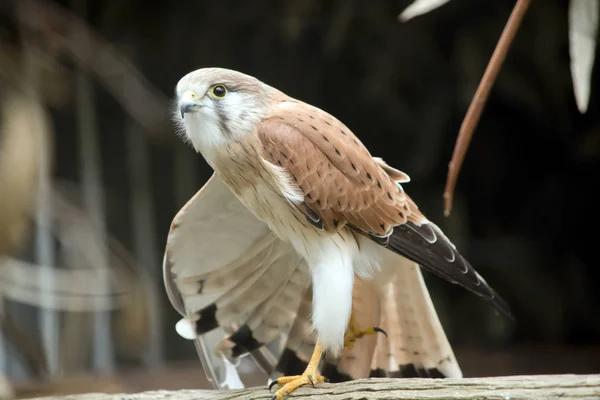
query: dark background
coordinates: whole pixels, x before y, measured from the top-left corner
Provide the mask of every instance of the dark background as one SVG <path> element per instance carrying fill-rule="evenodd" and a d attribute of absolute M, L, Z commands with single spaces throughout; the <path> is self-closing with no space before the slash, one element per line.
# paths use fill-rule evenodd
<path fill-rule="evenodd" d="M 568 1 L 532 1 L 482 115 L 460 175 L 451 216 L 444 218 L 442 193 L 457 132 L 514 2 L 506 1 L 455 0 L 434 11 L 402 24 L 397 17 L 410 1 L 182 1 L 178 2 L 118 1 L 38 1 L 19 8 L 15 1 L 1 0 L 0 40 L 14 52 L 1 54 L 18 59 L 26 36 L 30 45 L 49 53 L 55 66 L 43 71 L 44 103 L 51 114 L 53 130 L 53 176 L 58 185 L 81 185 L 82 154 L 75 114 L 80 98 L 73 76 L 80 68 L 91 84 L 100 174 L 104 192 L 106 230 L 151 271 L 162 314 L 162 362 L 197 360 L 193 346 L 176 335 L 173 327 L 178 318 L 165 296 L 159 272 L 165 240 L 172 217 L 211 174 L 208 165 L 175 135 L 168 114 L 176 82 L 190 70 L 210 66 L 231 68 L 250 74 L 290 95 L 326 110 L 348 125 L 372 152 L 412 177 L 405 188 L 428 217 L 439 225 L 483 276 L 509 302 L 517 322 L 495 315 L 487 304 L 463 290 L 426 274 L 434 302 L 466 376 L 490 374 L 600 372 L 600 274 L 598 268 L 597 198 L 600 158 L 600 132 L 595 63 L 590 104 L 584 115 L 576 109 L 570 74 L 567 23 Z M 93 45 L 83 47 L 86 66 L 63 47 L 65 36 L 77 41 L 71 13 L 79 15 L 86 26 L 141 72 L 157 101 L 136 92 L 127 109 L 114 94 L 130 91 L 127 79 L 108 72 L 102 51 Z M 151 199 L 150 238 L 137 242 L 132 214 L 136 190 L 143 190 L 142 198 Z M 117 354 L 117 365 L 139 366 L 141 350 Z M 140 175 L 131 174 L 129 166 L 135 156 L 142 157 Z M 5 90 L 19 88 L 16 80 L 5 79 L 0 87 Z M 20 25 L 20 13 L 36 23 Z M 106 81 L 118 82 L 113 89 L 107 89 Z M 27 258 L 27 246 L 16 252 Z M 142 117 L 132 117 L 133 107 Z"/>

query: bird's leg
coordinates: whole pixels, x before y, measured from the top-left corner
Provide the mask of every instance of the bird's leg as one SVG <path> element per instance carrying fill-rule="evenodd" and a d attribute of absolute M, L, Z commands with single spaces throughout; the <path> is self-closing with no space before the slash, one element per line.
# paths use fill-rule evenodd
<path fill-rule="evenodd" d="M 320 374 L 317 369 L 320 362 L 323 351 L 321 339 L 318 339 L 314 350 L 310 360 L 305 370 L 302 375 L 290 376 L 282 376 L 272 382 L 269 386 L 269 391 L 274 385 L 283 386 L 272 396 L 272 400 L 279 400 L 301 386 L 310 384 L 314 387 L 315 383 L 321 382 L 325 382 L 329 381 Z"/>
<path fill-rule="evenodd" d="M 383 329 L 376 327 L 360 328 L 353 314 L 351 314 L 350 320 L 344 338 L 344 349 L 352 349 L 354 345 L 355 341 L 367 335 L 374 335 L 378 333 L 383 333 L 387 338 L 387 333 Z"/>

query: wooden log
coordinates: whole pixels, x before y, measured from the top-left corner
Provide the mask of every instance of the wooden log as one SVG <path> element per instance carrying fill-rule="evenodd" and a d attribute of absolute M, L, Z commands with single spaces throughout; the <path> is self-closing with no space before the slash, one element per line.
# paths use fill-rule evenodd
<path fill-rule="evenodd" d="M 318 384 L 314 387 L 302 387 L 289 396 L 289 400 L 296 399 L 313 400 L 325 398 L 330 400 L 395 399 L 442 399 L 446 400 L 457 399 L 504 400 L 527 399 L 600 399 L 600 375 L 539 375 L 535 376 L 518 376 L 453 379 L 364 379 L 338 384 Z M 59 397 L 45 397 L 46 400 L 66 399 L 71 400 L 150 400 L 167 399 L 196 400 L 249 400 L 270 399 L 272 395 L 265 386 L 246 389 L 225 391 L 207 390 L 154 391 L 133 394 L 110 394 L 92 393 Z"/>

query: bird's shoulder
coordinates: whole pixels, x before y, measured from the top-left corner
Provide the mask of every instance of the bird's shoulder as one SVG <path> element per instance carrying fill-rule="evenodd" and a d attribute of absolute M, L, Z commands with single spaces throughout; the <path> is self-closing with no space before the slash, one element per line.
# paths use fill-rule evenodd
<path fill-rule="evenodd" d="M 317 107 L 289 97 L 284 97 L 276 100 L 275 105 L 258 126 L 258 136 L 261 142 L 273 146 L 281 146 L 305 152 L 313 158 L 327 160 L 347 178 L 356 183 L 362 182 L 361 173 L 367 181 L 369 176 L 380 176 L 381 180 L 385 181 L 386 175 L 378 160 L 374 159 L 368 150 L 356 135 L 342 122 L 327 112 Z"/>
<path fill-rule="evenodd" d="M 326 112 L 302 102 L 283 98 L 257 127 L 257 136 L 262 147 L 262 155 L 266 161 L 285 170 L 291 181 L 302 193 L 307 206 L 317 214 L 328 230 L 335 230 L 348 223 L 366 232 L 371 232 L 380 235 L 387 233 L 392 226 L 405 221 L 406 213 L 397 209 L 404 205 L 405 197 L 395 178 L 406 175 L 388 166 L 380 159 L 374 158 L 347 126 Z M 391 176 L 389 171 L 395 171 L 397 175 Z"/>

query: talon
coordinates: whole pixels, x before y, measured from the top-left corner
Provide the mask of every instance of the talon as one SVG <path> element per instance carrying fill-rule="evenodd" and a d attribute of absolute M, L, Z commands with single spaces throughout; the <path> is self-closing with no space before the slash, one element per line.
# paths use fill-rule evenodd
<path fill-rule="evenodd" d="M 387 338 L 388 337 L 387 333 L 382 329 L 378 327 L 373 327 L 373 329 L 376 333 L 377 332 L 384 334 Z"/>
<path fill-rule="evenodd" d="M 278 378 L 269 385 L 269 391 L 276 384 L 281 386 L 272 397 L 272 400 L 280 400 L 294 391 L 298 388 L 309 383 L 315 388 L 315 383 L 329 381 L 318 372 L 317 368 L 322 355 L 322 344 L 320 338 L 316 344 L 315 349 L 306 369 L 302 375 L 292 376 L 283 376 Z"/>
<path fill-rule="evenodd" d="M 344 349 L 352 349 L 356 341 L 366 336 L 370 335 L 374 335 L 378 333 L 383 333 L 387 337 L 388 337 L 387 333 L 381 328 L 377 327 L 371 327 L 364 329 L 360 328 L 357 322 L 355 316 L 351 315 L 347 329 L 344 338 Z"/>
<path fill-rule="evenodd" d="M 325 383 L 329 383 L 330 381 L 330 379 L 326 377 L 323 377 Z"/>

